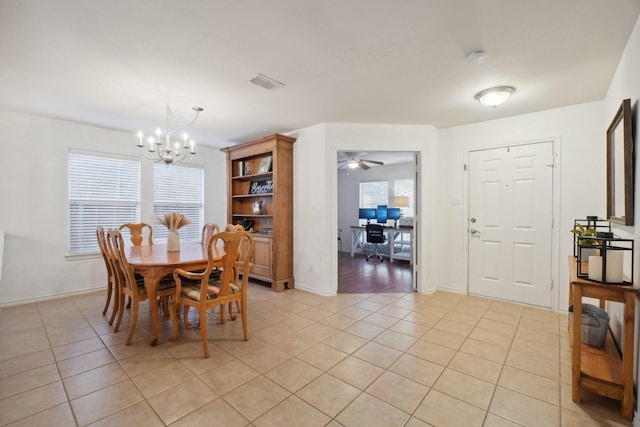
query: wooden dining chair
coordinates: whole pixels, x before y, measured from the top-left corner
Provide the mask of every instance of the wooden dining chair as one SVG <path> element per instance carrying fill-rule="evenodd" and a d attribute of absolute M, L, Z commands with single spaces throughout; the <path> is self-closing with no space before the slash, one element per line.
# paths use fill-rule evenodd
<path fill-rule="evenodd" d="M 103 312 L 103 317 L 107 313 L 112 297 L 113 299 L 113 304 L 112 313 L 109 321 L 109 325 L 112 325 L 118 310 L 119 302 L 119 293 L 115 282 L 116 280 L 114 267 L 115 269 L 114 261 L 107 247 L 106 233 L 102 226 L 97 226 L 96 233 L 98 245 L 105 264 L 107 275 L 107 295 Z"/>
<path fill-rule="evenodd" d="M 120 231 L 127 229 L 130 234 L 130 240 L 133 246 L 140 246 L 146 241 L 148 245 L 153 245 L 153 230 L 152 226 L 146 223 L 124 223 L 119 228 Z"/>
<path fill-rule="evenodd" d="M 129 331 L 125 343 L 126 345 L 130 344 L 135 330 L 137 322 L 139 303 L 149 298 L 145 288 L 143 279 L 135 277 L 133 269 L 127 260 L 124 248 L 124 240 L 120 231 L 115 229 L 107 231 L 107 246 L 115 261 L 116 269 L 116 281 L 120 294 L 120 301 L 124 301 L 125 295 L 131 298 L 131 307 Z M 158 286 L 157 292 L 157 296 L 161 298 L 165 297 L 167 298 L 175 294 L 175 283 L 172 277 L 168 277 L 161 280 Z M 114 327 L 114 332 L 118 331 L 122 320 L 124 309 L 124 304 L 120 304 L 116 324 Z"/>
<path fill-rule="evenodd" d="M 205 245 L 208 244 L 211 238 L 220 231 L 219 226 L 215 223 L 206 223 L 208 224 L 204 224 L 202 231 L 201 244 Z"/>
<path fill-rule="evenodd" d="M 176 286 L 174 300 L 170 310 L 171 317 L 173 324 L 173 333 L 170 338 L 171 342 L 178 336 L 178 316 L 182 306 L 194 307 L 199 313 L 200 332 L 204 351 L 204 357 L 209 358 L 206 312 L 213 307 L 220 306 L 222 311 L 225 304 L 235 301 L 239 301 L 245 341 L 249 339 L 247 324 L 247 299 L 248 277 L 252 266 L 250 258 L 254 248 L 254 243 L 252 235 L 244 230 L 233 232 L 221 232 L 213 236 L 208 246 L 209 263 L 204 272 L 200 273 L 189 272 L 182 269 L 176 269 L 173 274 Z M 213 259 L 212 248 L 220 242 L 223 244 L 225 253 L 221 262 Z M 218 283 L 210 284 L 209 277 L 212 269 L 218 265 L 223 270 Z M 185 319 L 185 328 L 189 329 L 192 325 Z M 236 316 L 231 313 L 231 319 L 235 320 Z"/>

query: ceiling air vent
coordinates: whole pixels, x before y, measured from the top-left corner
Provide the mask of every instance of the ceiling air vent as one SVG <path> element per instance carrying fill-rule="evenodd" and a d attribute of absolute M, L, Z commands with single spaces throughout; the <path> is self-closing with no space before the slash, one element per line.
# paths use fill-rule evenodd
<path fill-rule="evenodd" d="M 256 76 L 250 79 L 250 82 L 254 84 L 262 87 L 269 90 L 275 89 L 284 86 L 284 84 L 262 74 L 257 74 Z"/>

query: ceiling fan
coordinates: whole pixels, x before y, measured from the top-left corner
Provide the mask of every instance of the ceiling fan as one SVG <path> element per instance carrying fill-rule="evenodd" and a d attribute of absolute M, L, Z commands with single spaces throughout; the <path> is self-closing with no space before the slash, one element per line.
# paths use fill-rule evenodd
<path fill-rule="evenodd" d="M 365 159 L 361 159 L 358 153 L 345 152 L 347 159 L 345 160 L 338 161 L 338 168 L 342 167 L 346 165 L 348 168 L 353 169 L 360 168 L 364 170 L 367 170 L 371 167 L 367 164 L 379 165 L 381 166 L 385 164 L 380 161 Z"/>

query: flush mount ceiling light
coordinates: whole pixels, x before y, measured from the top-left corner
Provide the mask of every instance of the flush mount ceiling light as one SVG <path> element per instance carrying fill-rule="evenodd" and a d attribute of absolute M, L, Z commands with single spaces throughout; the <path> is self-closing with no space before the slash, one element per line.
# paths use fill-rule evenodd
<path fill-rule="evenodd" d="M 476 99 L 482 104 L 486 106 L 492 107 L 496 107 L 504 102 L 515 92 L 515 88 L 510 86 L 498 86 L 500 87 L 495 87 L 484 90 L 475 95 L 475 99 Z"/>
<path fill-rule="evenodd" d="M 249 81 L 254 84 L 269 90 L 276 89 L 284 86 L 284 84 L 272 78 L 262 74 L 258 73 L 256 76 L 252 77 Z"/>

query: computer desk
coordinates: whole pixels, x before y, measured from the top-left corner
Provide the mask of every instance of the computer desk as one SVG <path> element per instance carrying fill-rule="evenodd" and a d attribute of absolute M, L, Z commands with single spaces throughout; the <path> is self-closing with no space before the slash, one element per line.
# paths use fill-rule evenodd
<path fill-rule="evenodd" d="M 413 266 L 413 227 L 394 227 L 384 226 L 383 230 L 387 235 L 387 244 L 390 248 L 388 256 L 384 251 L 380 255 L 389 257 L 390 263 L 396 259 L 409 261 Z M 366 226 L 350 226 L 352 232 L 351 239 L 351 258 L 356 253 L 363 253 L 367 244 L 366 233 Z M 400 250 L 396 252 L 398 246 Z"/>

